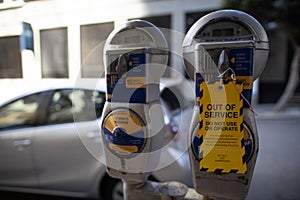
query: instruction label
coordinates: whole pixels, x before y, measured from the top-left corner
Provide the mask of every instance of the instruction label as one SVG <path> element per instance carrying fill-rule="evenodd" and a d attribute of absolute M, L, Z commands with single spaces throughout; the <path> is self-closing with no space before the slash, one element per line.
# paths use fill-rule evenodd
<path fill-rule="evenodd" d="M 229 54 L 229 63 L 230 67 L 234 70 L 236 75 L 237 81 L 243 83 L 243 90 L 242 92 L 246 99 L 250 102 L 251 102 L 253 83 L 253 56 L 254 52 L 253 48 L 239 48 L 235 49 L 230 49 Z M 244 100 L 244 107 L 249 107 L 249 106 Z"/>
<path fill-rule="evenodd" d="M 236 84 L 232 82 L 222 85 L 218 82 L 210 84 L 206 82 L 200 83 L 200 88 L 198 100 L 200 107 L 200 124 L 197 137 L 199 138 L 200 148 L 199 146 L 200 170 L 203 171 L 218 173 L 246 173 L 245 153 L 243 125 L 243 100 L 240 95 L 243 90 L 243 84 Z"/>

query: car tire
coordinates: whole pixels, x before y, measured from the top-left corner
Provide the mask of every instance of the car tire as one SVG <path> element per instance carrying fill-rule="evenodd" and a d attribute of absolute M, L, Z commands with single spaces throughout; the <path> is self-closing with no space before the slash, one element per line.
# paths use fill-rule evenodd
<path fill-rule="evenodd" d="M 104 175 L 106 176 L 104 177 L 100 187 L 100 195 L 102 200 L 123 200 L 124 195 L 123 194 L 123 182 L 119 179 L 113 178 L 108 175 Z"/>

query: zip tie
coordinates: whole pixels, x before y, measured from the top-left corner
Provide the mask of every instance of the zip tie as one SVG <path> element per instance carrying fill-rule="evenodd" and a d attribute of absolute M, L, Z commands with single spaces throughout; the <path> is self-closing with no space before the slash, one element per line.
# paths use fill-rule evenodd
<path fill-rule="evenodd" d="M 220 81 L 223 85 L 223 79 L 222 81 L 223 76 L 229 71 L 233 72 L 232 73 L 230 77 L 234 83 L 234 87 L 237 92 L 241 95 L 244 101 L 248 104 L 250 111 L 254 113 L 257 116 L 258 115 L 254 110 L 251 104 L 245 96 L 240 92 L 238 90 L 235 85 L 236 83 L 236 76 L 235 72 L 232 68 L 228 67 L 225 71 L 218 75 L 218 78 L 222 79 L 220 80 Z"/>
<path fill-rule="evenodd" d="M 216 77 L 220 78 L 224 78 L 222 77 L 229 71 L 231 71 L 234 76 L 235 76 L 235 73 L 233 69 L 229 67 L 227 69 Z"/>

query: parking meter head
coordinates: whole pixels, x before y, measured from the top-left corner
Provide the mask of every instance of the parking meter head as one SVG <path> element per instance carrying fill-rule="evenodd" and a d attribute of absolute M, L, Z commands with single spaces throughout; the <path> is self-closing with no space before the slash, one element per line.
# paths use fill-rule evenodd
<path fill-rule="evenodd" d="M 111 63 L 109 57 L 109 52 L 118 51 L 123 51 L 123 54 L 128 53 L 133 50 L 142 49 L 147 49 L 152 51 L 151 62 L 152 63 L 160 64 L 164 67 L 167 63 L 168 59 L 168 45 L 166 39 L 160 29 L 151 23 L 147 21 L 141 20 L 132 20 L 119 27 L 113 30 L 106 40 L 104 47 L 103 56 L 105 69 L 109 72 L 108 68 Z"/>

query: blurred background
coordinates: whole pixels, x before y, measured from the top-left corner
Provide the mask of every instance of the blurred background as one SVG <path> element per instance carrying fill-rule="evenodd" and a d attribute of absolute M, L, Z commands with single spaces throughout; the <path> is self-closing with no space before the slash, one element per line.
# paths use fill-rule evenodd
<path fill-rule="evenodd" d="M 269 58 L 265 70 L 259 79 L 255 81 L 252 103 L 257 114 L 260 142 L 260 152 L 248 199 L 300 199 L 300 193 L 298 189 L 300 185 L 300 166 L 299 155 L 300 151 L 298 143 L 300 139 L 300 90 L 299 77 L 300 55 L 300 0 L 294 0 L 152 0 L 8 0 L 0 0 L 0 102 L 15 96 L 30 88 L 34 88 L 43 85 L 63 85 L 70 82 L 85 81 L 94 81 L 103 76 L 103 70 L 102 50 L 103 42 L 113 29 L 131 19 L 144 19 L 161 28 L 169 29 L 184 35 L 195 22 L 204 15 L 213 11 L 228 8 L 242 10 L 255 17 L 264 27 L 269 37 L 270 51 Z M 168 65 L 177 73 L 167 73 L 164 77 L 176 78 L 179 71 L 191 85 L 193 83 L 185 72 L 180 55 L 170 54 Z M 181 52 L 182 41 L 178 40 L 176 34 L 163 30 L 168 42 L 171 52 Z M 193 100 L 193 94 L 189 93 L 184 96 Z"/>
<path fill-rule="evenodd" d="M 257 104 L 277 102 L 287 88 L 288 82 L 290 91 L 287 102 L 292 103 L 299 103 L 299 83 L 298 79 L 299 73 L 299 56 L 297 52 L 299 48 L 299 0 L 246 0 L 242 1 L 236 0 L 190 0 L 186 1 L 174 0 L 107 0 L 0 0 L 0 90 L 6 92 L 1 95 L 0 100 L 15 95 L 24 87 L 31 87 L 38 84 L 48 84 L 79 79 L 83 80 L 96 79 L 100 77 L 103 71 L 103 67 L 101 55 L 96 55 L 84 62 L 93 49 L 100 45 L 114 28 L 130 19 L 143 19 L 151 22 L 156 26 L 185 34 L 189 29 L 199 18 L 208 13 L 223 8 L 232 8 L 244 11 L 252 15 L 261 22 L 267 32 L 270 42 L 270 55 L 266 68 L 259 80 L 255 82 L 253 102 Z M 165 32 L 171 51 L 180 52 L 182 41 L 177 41 L 179 39 L 166 31 Z M 168 64 L 179 72 L 185 74 L 181 59 L 176 56 L 170 56 Z"/>

